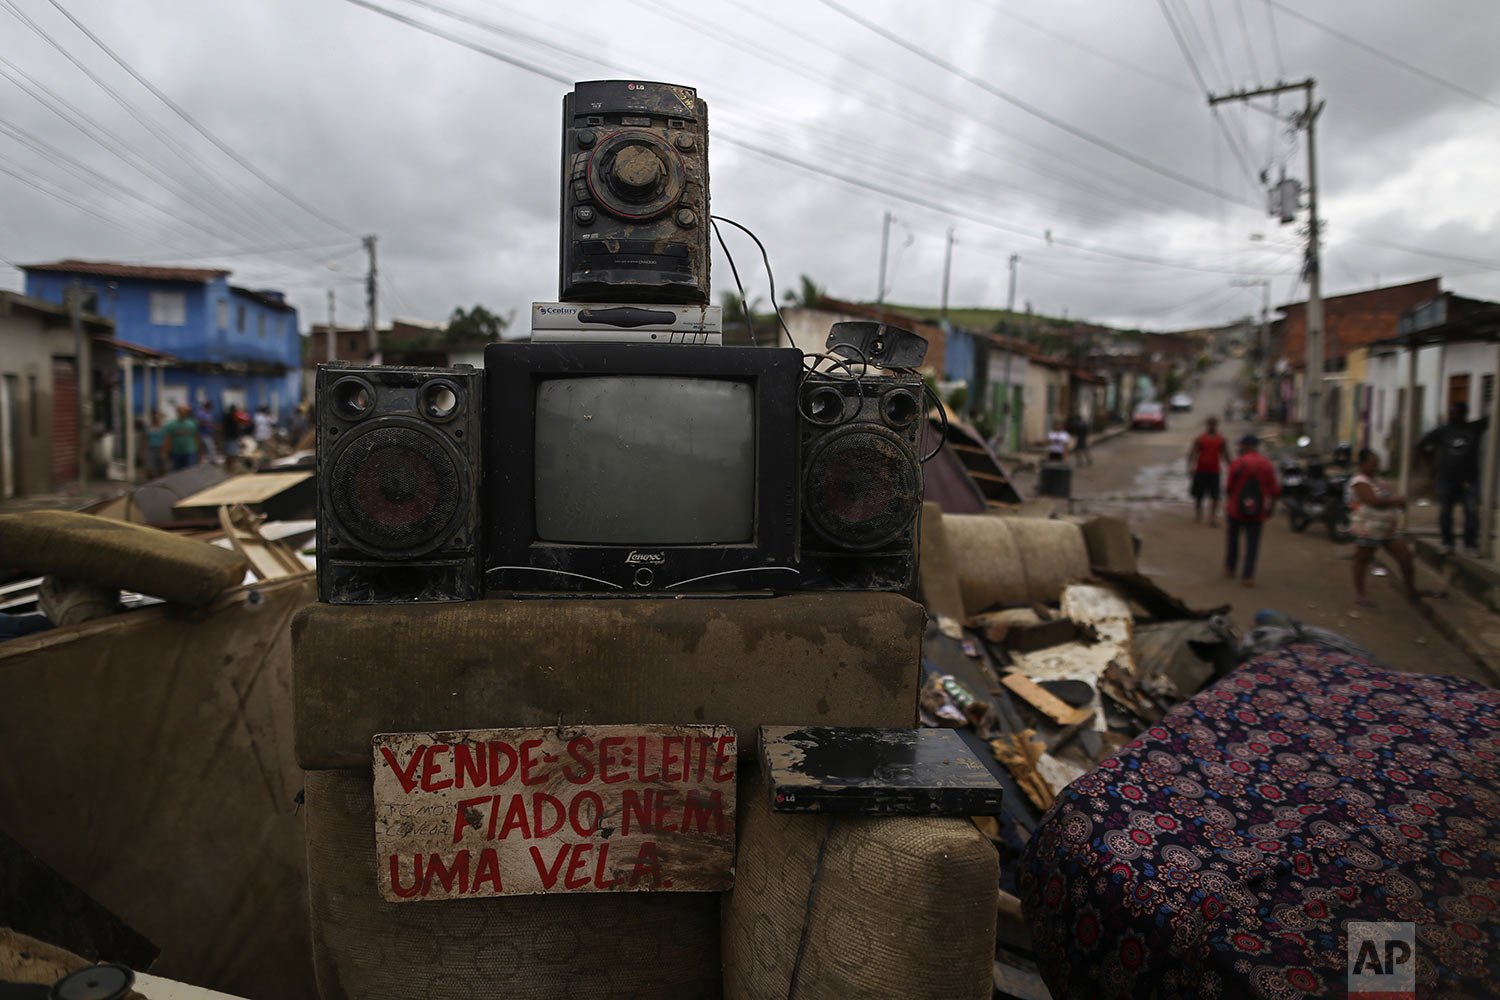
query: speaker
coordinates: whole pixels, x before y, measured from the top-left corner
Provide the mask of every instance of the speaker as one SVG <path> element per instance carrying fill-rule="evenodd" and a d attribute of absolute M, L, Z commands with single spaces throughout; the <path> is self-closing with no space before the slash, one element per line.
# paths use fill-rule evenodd
<path fill-rule="evenodd" d="M 804 378 L 799 391 L 802 513 L 799 563 L 802 589 L 909 591 L 914 584 L 919 514 L 923 497 L 923 477 L 919 451 L 924 410 L 922 378 L 913 374 L 867 374 L 857 377 L 844 373 L 811 373 Z"/>
<path fill-rule="evenodd" d="M 559 300 L 701 304 L 710 301 L 710 271 L 707 109 L 693 88 L 660 83 L 599 81 L 578 83 L 564 99 L 563 122 Z"/>
<path fill-rule="evenodd" d="M 357 366 L 337 362 L 318 366 L 316 385 L 318 507 L 317 538 L 319 599 L 334 604 L 466 601 L 481 596 L 479 487 L 482 416 L 481 373 L 469 366 L 446 368 Z"/>

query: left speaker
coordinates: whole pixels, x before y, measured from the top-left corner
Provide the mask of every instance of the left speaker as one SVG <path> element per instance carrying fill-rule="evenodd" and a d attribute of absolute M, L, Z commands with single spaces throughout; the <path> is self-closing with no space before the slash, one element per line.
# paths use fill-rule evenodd
<path fill-rule="evenodd" d="M 317 543 L 319 599 L 338 604 L 467 601 L 481 595 L 479 489 L 482 407 L 481 374 L 472 368 L 360 367 L 338 362 L 318 367 L 316 391 L 318 503 Z"/>

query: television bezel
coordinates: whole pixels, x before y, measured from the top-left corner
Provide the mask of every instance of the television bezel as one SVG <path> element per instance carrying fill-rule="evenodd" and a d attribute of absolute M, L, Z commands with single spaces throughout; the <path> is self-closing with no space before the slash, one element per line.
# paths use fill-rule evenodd
<path fill-rule="evenodd" d="M 797 549 L 800 520 L 797 393 L 802 371 L 802 356 L 796 349 L 624 343 L 491 344 L 486 347 L 484 483 L 486 536 L 485 571 L 488 589 L 511 592 L 591 591 L 618 594 L 715 590 L 795 589 L 799 577 Z M 549 379 L 590 376 L 657 376 L 751 381 L 754 391 L 755 464 L 752 538 L 745 542 L 672 545 L 546 542 L 535 537 L 535 402 L 538 383 Z"/>

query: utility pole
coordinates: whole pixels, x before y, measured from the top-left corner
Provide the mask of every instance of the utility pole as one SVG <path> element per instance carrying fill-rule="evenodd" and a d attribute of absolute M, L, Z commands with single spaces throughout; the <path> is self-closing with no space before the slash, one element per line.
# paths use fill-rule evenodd
<path fill-rule="evenodd" d="M 892 212 L 886 211 L 883 217 L 883 223 L 879 278 L 876 305 L 883 304 L 886 292 L 886 272 L 890 226 L 894 219 Z"/>
<path fill-rule="evenodd" d="M 1309 218 L 1305 271 L 1309 289 L 1309 296 L 1305 312 L 1306 354 L 1304 382 L 1300 403 L 1305 432 L 1312 440 L 1314 449 L 1321 450 L 1325 442 L 1325 432 L 1320 418 L 1324 355 L 1324 315 L 1321 285 L 1320 248 L 1320 221 L 1318 217 L 1315 124 L 1325 104 L 1314 100 L 1315 79 L 1310 77 L 1303 81 L 1234 92 L 1218 96 L 1210 94 L 1208 100 L 1210 107 L 1231 100 L 1244 100 L 1301 89 L 1305 94 L 1305 109 L 1291 120 L 1293 125 L 1307 132 L 1308 176 L 1307 183 Z"/>
<path fill-rule="evenodd" d="M 941 317 L 946 321 L 948 313 L 949 293 L 949 284 L 951 269 L 951 260 L 954 241 L 954 229 L 950 227 L 947 234 L 947 239 L 943 277 L 941 307 Z"/>
<path fill-rule="evenodd" d="M 327 354 L 326 361 L 331 362 L 335 361 L 337 353 L 336 340 L 335 305 L 335 290 L 330 288 L 327 292 L 327 301 L 328 313 L 326 334 Z"/>
<path fill-rule="evenodd" d="M 1011 384 L 1011 366 L 1014 353 L 1014 333 L 1012 332 L 1007 342 L 1004 372 L 1005 384 L 1004 391 L 1005 397 L 1002 409 L 1002 418 L 1004 422 L 1004 431 L 1007 447 L 1012 447 L 1011 441 L 1014 422 L 1012 401 L 1014 394 Z M 1013 324 L 1013 318 L 1019 254 L 1011 253 L 1009 257 L 1009 288 L 1007 300 L 1007 324 Z M 1019 447 L 1018 440 L 1014 446 Z"/>
<path fill-rule="evenodd" d="M 76 277 L 72 282 L 67 295 L 71 325 L 74 341 L 76 370 L 77 472 L 80 494 L 85 491 L 91 462 L 92 430 L 92 367 L 90 345 L 83 329 L 81 316 L 83 295 L 82 283 Z"/>
<path fill-rule="evenodd" d="M 1257 343 L 1258 366 L 1256 371 L 1257 385 L 1257 418 L 1263 419 L 1268 407 L 1267 389 L 1269 382 L 1270 363 L 1268 358 L 1269 342 L 1269 315 L 1270 283 L 1269 279 L 1257 279 L 1241 280 L 1237 279 L 1230 282 L 1232 287 L 1260 287 L 1263 292 L 1263 301 Z"/>
<path fill-rule="evenodd" d="M 362 239 L 368 256 L 368 266 L 366 287 L 367 297 L 367 319 L 366 328 L 369 352 L 372 363 L 378 363 L 379 351 L 377 320 L 377 296 L 376 235 L 368 235 Z"/>

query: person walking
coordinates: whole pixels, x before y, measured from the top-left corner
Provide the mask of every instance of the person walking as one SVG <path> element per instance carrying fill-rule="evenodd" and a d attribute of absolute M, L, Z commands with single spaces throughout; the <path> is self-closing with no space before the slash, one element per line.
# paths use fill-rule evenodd
<path fill-rule="evenodd" d="M 177 471 L 197 464 L 199 452 L 199 428 L 191 408 L 186 405 L 179 405 L 177 409 L 177 418 L 167 423 L 163 429 L 162 457 L 165 461 L 169 461 L 172 471 Z"/>
<path fill-rule="evenodd" d="M 1273 465 L 1259 453 L 1259 440 L 1254 434 L 1247 434 L 1239 441 L 1239 455 L 1229 467 L 1225 510 L 1227 525 L 1227 540 L 1224 575 L 1232 579 L 1242 564 L 1242 586 L 1253 587 L 1258 552 L 1263 524 L 1273 514 L 1275 498 L 1279 495 L 1279 486 Z M 1245 543 L 1243 564 L 1239 560 L 1241 535 Z"/>
<path fill-rule="evenodd" d="M 1065 462 L 1067 451 L 1071 443 L 1071 439 L 1062 420 L 1054 420 L 1053 429 L 1047 434 L 1047 450 L 1049 462 Z"/>
<path fill-rule="evenodd" d="M 1070 418 L 1066 429 L 1072 437 L 1074 445 L 1075 466 L 1092 465 L 1092 460 L 1088 445 L 1089 423 L 1081 413 L 1075 413 Z"/>
<path fill-rule="evenodd" d="M 1467 404 L 1459 401 L 1449 404 L 1448 423 L 1428 433 L 1419 442 L 1418 449 L 1428 457 L 1436 456 L 1436 485 L 1440 509 L 1439 520 L 1442 546 L 1445 553 L 1454 552 L 1453 509 L 1461 503 L 1464 511 L 1463 542 L 1466 554 L 1478 555 L 1478 530 L 1476 503 L 1476 486 L 1479 478 L 1480 458 L 1480 438 L 1488 425 L 1488 416 L 1472 422 L 1467 421 Z"/>
<path fill-rule="evenodd" d="M 1385 548 L 1397 561 L 1408 598 L 1415 601 L 1420 594 L 1416 586 L 1413 556 L 1405 541 L 1396 534 L 1401 513 L 1407 506 L 1406 498 L 1395 493 L 1388 482 L 1379 477 L 1379 458 L 1371 449 L 1365 448 L 1358 453 L 1357 470 L 1348 485 L 1351 514 L 1351 533 L 1356 545 L 1353 560 L 1353 582 L 1357 606 L 1373 607 L 1375 603 L 1366 596 L 1365 583 L 1369 567 L 1376 549 Z"/>
<path fill-rule="evenodd" d="M 1194 440 L 1187 455 L 1188 469 L 1191 476 L 1191 495 L 1194 501 L 1196 523 L 1201 523 L 1204 499 L 1209 499 L 1209 526 L 1218 527 L 1217 515 L 1221 496 L 1221 485 L 1220 476 L 1227 444 L 1218 431 L 1218 421 L 1216 417 L 1208 417 L 1205 432 Z"/>
<path fill-rule="evenodd" d="M 146 444 L 145 451 L 145 466 L 148 479 L 154 479 L 163 475 L 167 467 L 167 458 L 163 446 L 165 439 L 165 428 L 160 410 L 152 409 L 145 432 Z"/>

